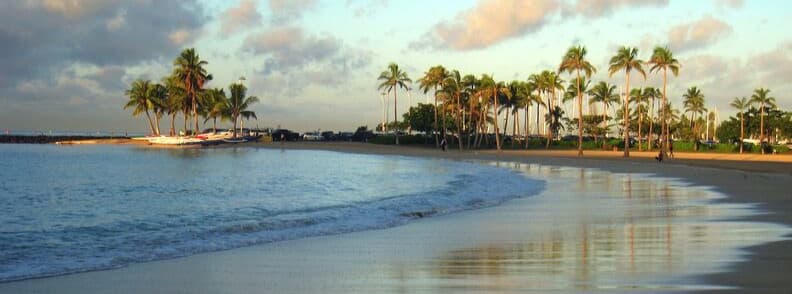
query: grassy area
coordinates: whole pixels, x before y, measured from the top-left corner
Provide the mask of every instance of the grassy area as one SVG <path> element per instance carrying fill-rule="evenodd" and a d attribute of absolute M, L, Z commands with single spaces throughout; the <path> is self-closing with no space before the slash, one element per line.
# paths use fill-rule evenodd
<path fill-rule="evenodd" d="M 713 144 L 712 145 L 700 144 L 698 152 L 696 151 L 694 142 L 676 141 L 673 144 L 675 152 L 729 153 L 735 153 L 739 152 L 739 145 L 725 143 Z M 583 150 L 612 150 L 613 146 L 619 150 L 623 150 L 624 141 L 619 139 L 608 139 L 604 147 L 602 141 L 583 141 Z M 404 135 L 399 138 L 401 145 L 425 145 L 429 146 L 434 145 L 434 138 L 421 135 Z M 558 140 L 551 142 L 550 150 L 573 150 L 577 149 L 577 141 L 563 141 Z M 391 145 L 395 144 L 395 136 L 384 136 L 380 135 L 370 140 L 370 143 L 387 145 Z M 503 150 L 526 150 L 524 140 L 518 140 L 513 144 L 509 140 L 502 145 Z M 528 150 L 538 150 L 545 149 L 546 145 L 546 139 L 529 139 L 528 146 Z M 781 145 L 770 145 L 765 153 L 772 153 L 774 149 L 778 153 L 787 153 L 791 151 L 788 147 Z M 759 153 L 762 151 L 758 147 L 752 144 L 745 144 L 744 151 L 752 153 Z M 491 144 L 487 145 L 482 142 L 482 149 L 492 149 L 496 147 L 490 139 Z M 449 148 L 456 148 L 457 142 L 452 139 L 448 144 Z M 643 142 L 644 151 L 648 149 L 648 144 Z M 631 146 L 630 150 L 638 150 L 637 146 Z M 657 151 L 657 145 L 652 149 Z"/>

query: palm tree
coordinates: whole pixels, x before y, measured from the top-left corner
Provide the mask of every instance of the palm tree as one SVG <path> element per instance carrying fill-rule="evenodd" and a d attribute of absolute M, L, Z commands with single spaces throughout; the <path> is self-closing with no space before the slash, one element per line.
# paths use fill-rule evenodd
<path fill-rule="evenodd" d="M 418 79 L 419 89 L 423 90 L 424 94 L 431 90 L 434 90 L 434 105 L 435 107 L 433 129 L 437 132 L 438 128 L 438 116 L 437 112 L 438 106 L 438 88 L 443 88 L 443 85 L 450 74 L 443 66 L 439 65 L 430 68 L 428 71 L 424 73 L 424 76 Z M 435 137 L 436 147 L 439 147 L 439 139 L 437 133 L 433 136 Z M 445 116 L 443 111 L 442 117 L 443 115 L 443 124 L 445 124 Z M 445 136 L 445 126 L 443 126 L 444 131 L 443 133 Z"/>
<path fill-rule="evenodd" d="M 768 96 L 770 91 L 771 90 L 763 88 L 755 89 L 750 101 L 751 104 L 759 104 L 760 114 L 760 145 L 764 143 L 765 139 L 764 124 L 764 118 L 766 110 L 765 111 L 766 106 L 776 107 L 775 98 Z M 764 150 L 763 146 L 759 146 L 762 151 L 762 154 L 764 154 Z"/>
<path fill-rule="evenodd" d="M 394 123 L 398 125 L 397 106 L 397 88 L 408 88 L 407 84 L 412 83 L 405 72 L 401 70 L 396 63 L 390 63 L 385 71 L 383 71 L 377 79 L 383 81 L 378 87 L 379 90 L 387 90 L 388 92 L 393 91 L 394 95 Z M 398 130 L 395 133 L 395 143 L 399 145 L 399 139 Z"/>
<path fill-rule="evenodd" d="M 556 90 L 563 90 L 563 80 L 555 72 L 546 70 L 539 74 L 540 84 L 543 89 L 543 91 L 547 96 L 547 102 L 546 106 L 548 113 L 552 110 L 557 106 L 556 99 Z M 553 137 L 553 132 L 548 132 L 547 134 L 546 149 L 549 149 L 551 141 Z"/>
<path fill-rule="evenodd" d="M 168 98 L 167 113 L 171 117 L 171 121 L 169 133 L 169 136 L 176 136 L 175 122 L 177 113 L 184 109 L 186 98 L 186 94 L 182 83 L 178 76 L 170 75 L 163 78 L 162 81 L 166 89 Z"/>
<path fill-rule="evenodd" d="M 564 110 L 560 107 L 556 105 L 553 109 L 549 110 L 545 117 L 546 122 L 548 126 L 549 132 L 554 136 L 560 131 L 558 130 L 564 129 L 563 122 Z"/>
<path fill-rule="evenodd" d="M 654 143 L 653 137 L 654 135 L 654 114 L 655 98 L 661 98 L 661 93 L 659 89 L 651 87 L 646 87 L 648 88 L 644 88 L 643 96 L 644 96 L 651 100 L 650 104 L 650 108 L 648 109 L 649 117 L 649 135 L 648 139 L 649 143 L 648 146 L 648 150 L 651 151 L 653 147 Z"/>
<path fill-rule="evenodd" d="M 160 120 L 167 110 L 168 106 L 168 95 L 167 90 L 164 85 L 158 83 L 152 84 L 152 91 L 151 98 L 153 102 L 155 134 L 160 136 Z"/>
<path fill-rule="evenodd" d="M 608 128 L 607 124 L 608 120 L 607 117 L 608 107 L 619 102 L 619 96 L 616 89 L 616 86 L 607 83 L 603 81 L 601 81 L 593 87 L 588 93 L 592 96 L 590 99 L 590 103 L 594 103 L 598 102 L 602 103 L 603 107 L 602 120 L 602 129 L 606 132 Z M 603 140 L 604 143 L 604 137 Z"/>
<path fill-rule="evenodd" d="M 155 102 L 152 97 L 154 88 L 151 82 L 146 80 L 137 80 L 132 83 L 131 88 L 125 91 L 125 94 L 129 99 L 123 109 L 134 108 L 132 115 L 135 117 L 139 116 L 141 113 L 145 113 L 151 134 L 157 135 L 154 125 L 151 118 L 149 110 L 153 109 L 155 106 Z"/>
<path fill-rule="evenodd" d="M 609 64 L 609 75 L 612 76 L 616 71 L 624 70 L 626 75 L 626 81 L 625 90 L 624 111 L 625 114 L 629 113 L 629 105 L 630 95 L 629 91 L 630 87 L 630 72 L 634 70 L 641 74 L 646 79 L 646 74 L 643 68 L 643 61 L 637 58 L 638 49 L 624 46 L 618 50 L 616 55 L 611 58 Z M 624 138 L 625 142 L 624 153 L 624 157 L 629 157 L 629 115 L 624 115 Z"/>
<path fill-rule="evenodd" d="M 236 129 L 238 119 L 247 119 L 251 117 L 257 118 L 255 112 L 248 110 L 251 105 L 258 102 L 258 98 L 254 96 L 246 97 L 246 87 L 240 83 L 234 83 L 229 86 L 230 93 L 231 95 L 227 101 L 228 106 L 227 107 L 228 114 L 233 121 L 234 133 L 235 138 L 237 134 Z M 239 132 L 242 133 L 241 126 Z"/>
<path fill-rule="evenodd" d="M 458 140 L 459 150 L 463 150 L 462 139 L 462 132 L 463 128 L 462 123 L 462 100 L 465 88 L 461 74 L 458 70 L 454 70 L 450 72 L 449 77 L 445 80 L 446 91 L 450 93 L 455 99 L 456 121 Z"/>
<path fill-rule="evenodd" d="M 633 103 L 637 104 L 635 112 L 638 118 L 638 151 L 642 151 L 642 124 L 644 115 L 648 112 L 644 105 L 648 101 L 649 97 L 644 95 L 646 93 L 644 88 L 635 88 L 631 90 L 630 95 L 633 99 Z"/>
<path fill-rule="evenodd" d="M 662 113 L 661 131 L 663 139 L 662 152 L 665 153 L 668 147 L 670 140 L 670 135 L 668 123 L 666 120 L 668 109 L 665 107 L 668 105 L 667 98 L 667 72 L 669 68 L 674 76 L 678 76 L 679 70 L 681 66 L 677 59 L 676 60 L 668 46 L 664 47 L 656 46 L 648 63 L 651 64 L 650 72 L 654 72 L 662 69 L 663 73 L 663 91 L 662 93 L 663 97 L 662 102 L 663 108 Z"/>
<path fill-rule="evenodd" d="M 220 117 L 221 121 L 227 118 L 231 118 L 230 113 L 228 106 L 230 106 L 227 96 L 222 88 L 216 88 L 205 91 L 205 98 L 204 102 L 206 106 L 206 119 L 204 123 L 210 119 L 214 120 L 213 121 L 213 127 L 212 125 L 213 132 L 217 132 L 216 125 L 217 119 Z"/>
<path fill-rule="evenodd" d="M 189 48 L 183 50 L 179 56 L 174 61 L 174 73 L 183 82 L 186 95 L 191 102 L 195 131 L 197 132 L 199 128 L 198 123 L 198 103 L 199 93 L 206 82 L 211 80 L 212 76 L 208 74 L 205 68 L 208 62 L 200 59 L 194 48 Z"/>
<path fill-rule="evenodd" d="M 565 71 L 569 73 L 576 72 L 577 77 L 576 81 L 578 102 L 578 156 L 582 156 L 583 152 L 582 147 L 583 137 L 582 97 L 583 91 L 581 89 L 581 77 L 580 73 L 582 70 L 587 78 L 591 77 L 592 73 L 596 72 L 595 67 L 588 61 L 585 58 L 587 51 L 584 46 L 574 46 L 569 48 L 567 52 L 562 59 L 561 63 L 558 70 L 559 73 Z"/>
<path fill-rule="evenodd" d="M 685 99 L 684 101 L 685 113 L 691 113 L 691 130 L 694 134 L 696 140 L 698 141 L 699 135 L 697 131 L 696 120 L 696 114 L 703 115 L 707 110 L 704 106 L 704 96 L 696 86 L 689 88 L 683 96 Z"/>
<path fill-rule="evenodd" d="M 746 109 L 750 106 L 750 102 L 744 97 L 740 98 L 734 98 L 730 105 L 731 106 L 738 110 L 740 117 L 740 151 L 741 155 L 744 151 L 744 147 L 743 145 L 744 139 L 744 114 Z"/>

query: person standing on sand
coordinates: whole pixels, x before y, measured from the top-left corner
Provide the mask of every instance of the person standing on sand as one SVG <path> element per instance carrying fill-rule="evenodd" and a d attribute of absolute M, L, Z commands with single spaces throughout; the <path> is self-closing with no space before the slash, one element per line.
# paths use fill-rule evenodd
<path fill-rule="evenodd" d="M 671 141 L 668 146 L 670 154 L 670 158 L 674 158 L 673 147 L 673 141 Z"/>
<path fill-rule="evenodd" d="M 444 137 L 440 143 L 441 148 L 444 152 L 447 151 L 447 142 L 445 138 Z"/>

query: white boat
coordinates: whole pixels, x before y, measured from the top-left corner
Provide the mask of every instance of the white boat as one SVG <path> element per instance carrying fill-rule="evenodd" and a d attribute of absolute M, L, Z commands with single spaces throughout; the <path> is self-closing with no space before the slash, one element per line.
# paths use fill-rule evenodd
<path fill-rule="evenodd" d="M 207 140 L 195 137 L 168 137 L 162 136 L 164 137 L 157 137 L 148 141 L 153 144 L 168 145 L 186 145 L 199 144 Z"/>

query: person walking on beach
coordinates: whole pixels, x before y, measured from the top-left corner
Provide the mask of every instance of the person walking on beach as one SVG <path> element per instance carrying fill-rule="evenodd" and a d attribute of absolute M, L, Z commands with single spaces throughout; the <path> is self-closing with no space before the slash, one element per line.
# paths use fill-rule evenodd
<path fill-rule="evenodd" d="M 443 152 L 447 151 L 447 142 L 445 138 L 443 138 L 440 143 L 441 148 Z"/>
<path fill-rule="evenodd" d="M 670 154 L 669 153 L 670 158 L 674 158 L 673 147 L 673 141 L 670 141 L 669 146 L 668 146 Z"/>

